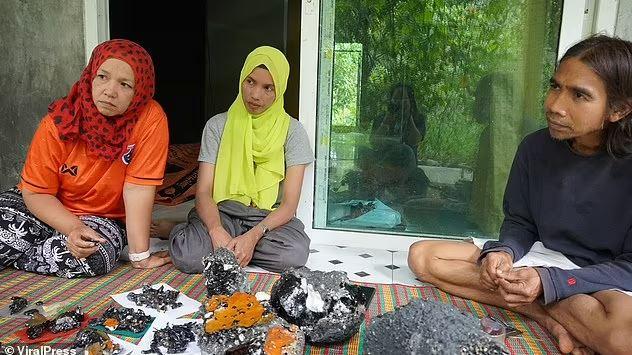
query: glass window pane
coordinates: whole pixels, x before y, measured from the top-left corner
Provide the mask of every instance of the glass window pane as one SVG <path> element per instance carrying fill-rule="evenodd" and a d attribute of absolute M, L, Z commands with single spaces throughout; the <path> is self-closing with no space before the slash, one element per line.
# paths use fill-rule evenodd
<path fill-rule="evenodd" d="M 320 52 L 316 174 L 318 182 L 315 197 L 314 227 L 416 235 L 465 236 L 496 237 L 502 220 L 502 198 L 507 177 L 517 145 L 526 134 L 545 126 L 543 100 L 555 62 L 561 20 L 562 0 L 325 0 L 321 2 Z"/>

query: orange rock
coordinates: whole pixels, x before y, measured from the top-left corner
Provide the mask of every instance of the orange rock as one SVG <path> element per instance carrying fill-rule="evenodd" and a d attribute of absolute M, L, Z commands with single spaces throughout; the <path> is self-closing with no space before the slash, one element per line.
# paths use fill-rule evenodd
<path fill-rule="evenodd" d="M 284 347 L 291 344 L 295 341 L 294 335 L 289 331 L 282 327 L 278 326 L 270 329 L 267 335 L 265 344 L 264 351 L 266 355 L 281 355 Z"/>
<path fill-rule="evenodd" d="M 109 329 L 117 329 L 119 324 L 119 323 L 116 319 L 112 318 L 108 318 L 103 322 L 103 326 Z"/>
<path fill-rule="evenodd" d="M 206 320 L 204 327 L 206 333 L 212 333 L 237 327 L 249 327 L 254 325 L 262 320 L 262 316 L 265 310 L 258 300 L 252 294 L 238 292 L 230 296 L 213 296 L 207 302 L 205 308 L 208 312 L 213 312 L 213 318 Z"/>

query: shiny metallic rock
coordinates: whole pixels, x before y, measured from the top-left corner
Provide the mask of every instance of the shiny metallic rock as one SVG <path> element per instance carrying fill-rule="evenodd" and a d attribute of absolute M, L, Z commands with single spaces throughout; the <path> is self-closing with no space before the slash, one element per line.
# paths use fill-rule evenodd
<path fill-rule="evenodd" d="M 272 287 L 270 303 L 278 315 L 290 323 L 298 325 L 304 332 L 308 343 L 317 344 L 328 344 L 346 341 L 357 332 L 364 319 L 365 307 L 361 298 L 354 290 L 345 273 L 337 271 L 328 272 L 312 271 L 305 267 L 298 269 L 291 269 L 281 274 L 281 278 Z"/>

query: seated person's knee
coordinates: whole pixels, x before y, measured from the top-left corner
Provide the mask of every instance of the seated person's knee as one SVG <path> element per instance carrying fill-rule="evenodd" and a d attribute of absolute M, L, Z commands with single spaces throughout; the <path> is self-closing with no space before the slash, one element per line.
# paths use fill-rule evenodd
<path fill-rule="evenodd" d="M 309 255 L 309 250 L 305 250 L 302 248 L 296 248 L 285 255 L 283 259 L 283 265 L 282 265 L 285 269 L 290 268 L 296 268 L 300 267 L 305 266 Z"/>
<path fill-rule="evenodd" d="M 290 246 L 279 251 L 279 253 L 276 259 L 278 261 L 266 267 L 268 270 L 275 272 L 282 272 L 288 269 L 293 268 L 298 268 L 306 265 L 309 254 L 309 247 L 299 246 Z"/>
<path fill-rule="evenodd" d="M 169 243 L 169 253 L 172 262 L 177 269 L 185 273 L 193 274 L 196 273 L 202 273 L 204 269 L 202 259 L 211 253 L 212 249 L 212 245 L 210 237 L 201 233 L 187 233 L 187 229 L 183 229 L 171 235 Z"/>
<path fill-rule="evenodd" d="M 409 267 L 418 278 L 422 279 L 427 278 L 430 269 L 431 249 L 431 243 L 428 241 L 420 241 L 416 242 L 410 246 L 408 254 L 408 263 Z"/>

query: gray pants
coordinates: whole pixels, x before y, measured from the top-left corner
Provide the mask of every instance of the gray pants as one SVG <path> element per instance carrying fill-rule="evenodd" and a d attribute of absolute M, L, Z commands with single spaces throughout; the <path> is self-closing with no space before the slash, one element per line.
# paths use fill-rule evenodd
<path fill-rule="evenodd" d="M 310 238 L 305 234 L 303 223 L 294 216 L 288 223 L 267 232 L 259 241 L 256 246 L 250 263 L 274 272 L 281 272 L 287 268 L 305 266 L 309 253 Z M 176 225 L 170 234 L 169 241 L 169 250 L 172 261 L 179 270 L 188 273 L 201 273 L 203 269 L 202 258 L 210 254 L 213 250 L 212 242 L 207 229 L 194 208 L 189 213 L 187 222 Z M 255 226 L 266 217 L 269 212 L 253 207 L 246 206 L 238 202 L 228 200 L 218 204 L 221 222 L 225 230 L 233 237 L 241 235 Z"/>

